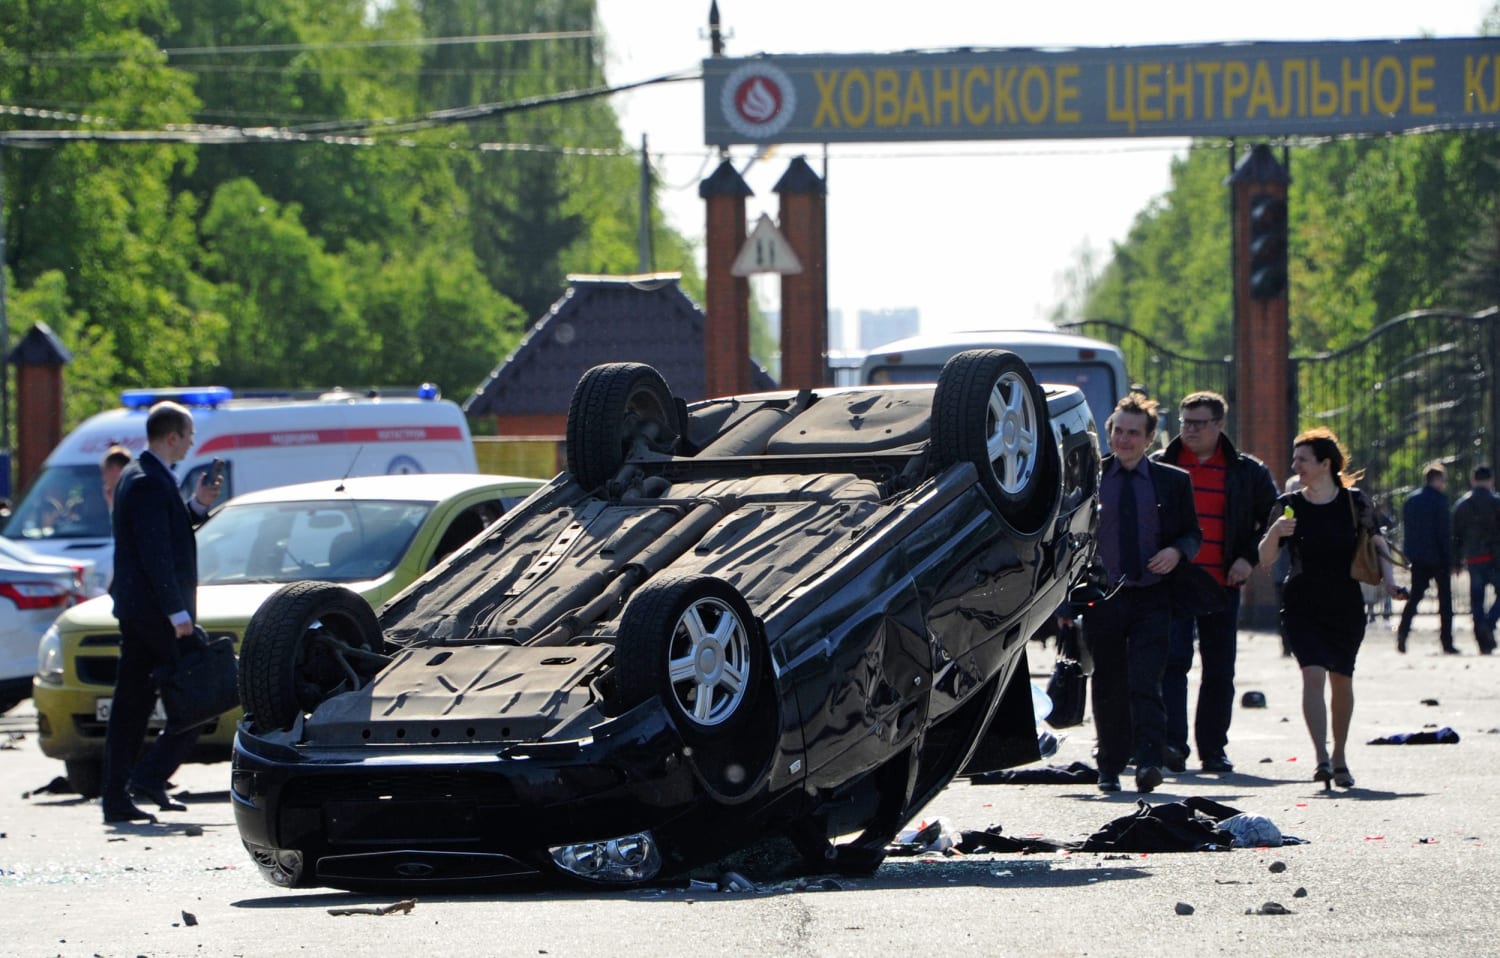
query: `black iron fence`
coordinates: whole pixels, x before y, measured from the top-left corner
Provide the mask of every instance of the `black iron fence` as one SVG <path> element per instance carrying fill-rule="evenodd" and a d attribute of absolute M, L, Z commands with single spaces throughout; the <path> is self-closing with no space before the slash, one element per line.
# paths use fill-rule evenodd
<path fill-rule="evenodd" d="M 1389 511 L 1421 483 L 1425 463 L 1442 461 L 1453 478 L 1450 488 L 1455 497 L 1464 489 L 1471 469 L 1480 462 L 1496 466 L 1495 430 L 1500 422 L 1500 400 L 1496 388 L 1496 372 L 1500 367 L 1500 307 L 1473 314 L 1447 310 L 1426 310 L 1408 313 L 1388 321 L 1358 341 L 1336 351 L 1290 356 L 1292 432 L 1322 425 L 1334 430 L 1349 451 L 1352 468 L 1365 470 L 1361 485 L 1386 502 Z M 1111 320 L 1087 320 L 1068 328 L 1118 345 L 1125 354 L 1128 371 L 1170 409 L 1184 395 L 1196 389 L 1215 389 L 1235 403 L 1233 357 L 1218 359 L 1183 355 Z M 1273 473 L 1282 478 L 1286 468 L 1273 463 Z"/>

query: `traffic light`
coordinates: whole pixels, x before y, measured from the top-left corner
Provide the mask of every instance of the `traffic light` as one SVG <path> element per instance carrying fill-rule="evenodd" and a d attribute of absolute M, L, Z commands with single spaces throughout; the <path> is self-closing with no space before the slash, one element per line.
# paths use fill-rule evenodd
<path fill-rule="evenodd" d="M 1249 203 L 1249 284 L 1251 297 L 1258 299 L 1271 299 L 1284 295 L 1287 285 L 1287 202 L 1284 197 L 1262 192 L 1251 197 Z"/>

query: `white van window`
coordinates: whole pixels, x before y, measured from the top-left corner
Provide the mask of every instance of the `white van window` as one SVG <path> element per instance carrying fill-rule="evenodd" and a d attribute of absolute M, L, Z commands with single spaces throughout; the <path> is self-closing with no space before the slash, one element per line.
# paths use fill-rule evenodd
<path fill-rule="evenodd" d="M 110 515 L 104 498 L 99 467 L 92 463 L 46 467 L 37 477 L 20 503 L 16 505 L 4 531 L 6 538 L 36 540 L 70 538 L 109 538 L 112 534 Z"/>

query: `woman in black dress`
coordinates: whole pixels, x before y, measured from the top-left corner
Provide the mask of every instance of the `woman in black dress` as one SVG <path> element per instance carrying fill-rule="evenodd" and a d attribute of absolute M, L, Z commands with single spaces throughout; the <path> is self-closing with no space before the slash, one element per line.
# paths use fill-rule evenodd
<path fill-rule="evenodd" d="M 1317 764 L 1314 780 L 1347 788 L 1355 785 L 1345 754 L 1354 701 L 1352 678 L 1356 656 L 1364 635 L 1366 621 L 1361 584 L 1350 576 L 1358 520 L 1374 537 L 1380 553 L 1385 590 L 1394 598 L 1400 595 L 1385 540 L 1380 535 L 1373 506 L 1362 493 L 1344 483 L 1358 478 L 1344 475 L 1346 456 L 1336 436 L 1324 427 L 1299 434 L 1295 439 L 1291 467 L 1301 483 L 1301 489 L 1278 498 L 1267 532 L 1260 544 L 1260 563 L 1269 568 L 1283 546 L 1290 552 L 1290 566 L 1282 589 L 1282 631 L 1300 665 L 1303 681 L 1303 713 L 1314 747 Z M 1327 734 L 1331 711 L 1333 748 L 1328 751 Z M 1325 677 L 1330 694 L 1327 707 L 1324 701 Z"/>

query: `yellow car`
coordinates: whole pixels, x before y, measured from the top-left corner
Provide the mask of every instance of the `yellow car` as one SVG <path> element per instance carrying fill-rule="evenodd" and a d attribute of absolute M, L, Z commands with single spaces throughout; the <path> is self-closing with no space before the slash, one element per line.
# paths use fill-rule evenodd
<path fill-rule="evenodd" d="M 334 581 L 358 592 L 376 608 L 479 533 L 544 482 L 536 479 L 478 474 L 413 474 L 356 477 L 272 488 L 239 496 L 214 513 L 198 530 L 198 623 L 212 636 L 231 636 L 237 645 L 251 617 L 268 596 L 289 582 L 312 580 Z M 42 752 L 64 761 L 69 784 L 87 798 L 98 796 L 102 776 L 103 746 L 118 660 L 120 636 L 111 598 L 106 595 L 79 604 L 61 614 L 40 640 L 33 690 Z M 226 761 L 240 712 L 236 709 L 205 728 L 192 759 L 196 761 Z M 165 720 L 158 704 L 153 727 Z"/>

